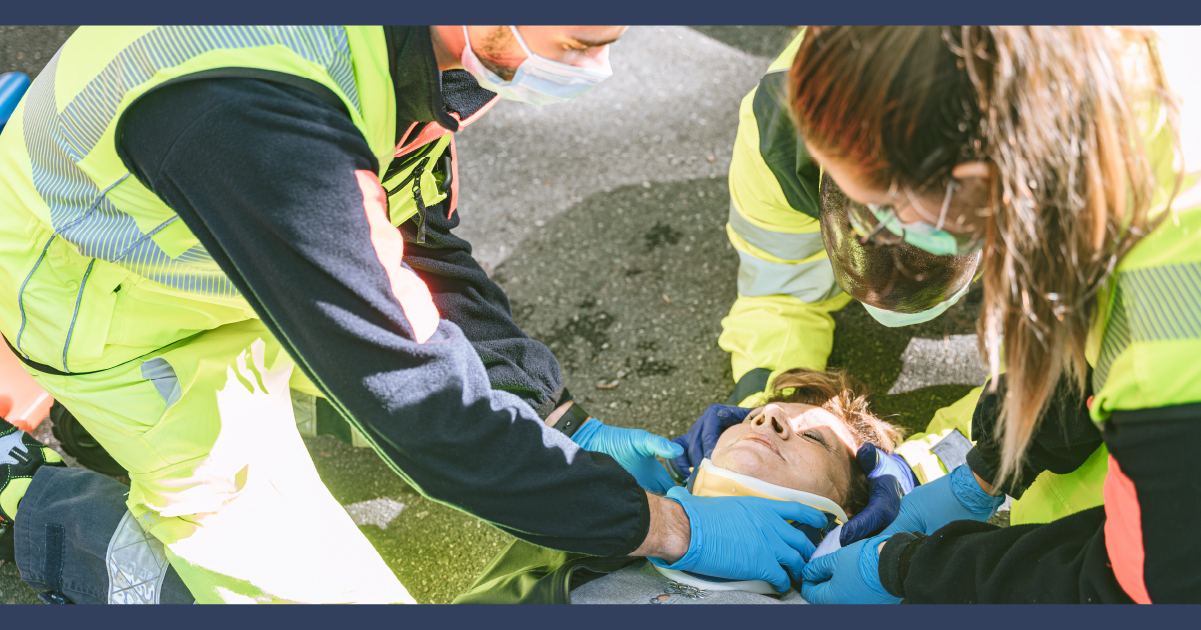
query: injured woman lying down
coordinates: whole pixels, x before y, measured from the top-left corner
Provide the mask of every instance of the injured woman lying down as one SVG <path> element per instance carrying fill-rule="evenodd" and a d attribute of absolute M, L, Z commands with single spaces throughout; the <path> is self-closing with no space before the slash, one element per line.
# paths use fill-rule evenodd
<path fill-rule="evenodd" d="M 781 373 L 773 382 L 765 405 L 751 412 L 743 422 L 724 431 L 711 455 L 689 477 L 688 491 L 697 496 L 757 496 L 771 499 L 798 501 L 826 512 L 829 525 L 821 530 L 806 524 L 794 524 L 818 546 L 814 558 L 837 549 L 840 525 L 866 506 L 869 498 L 867 477 L 854 459 L 860 445 L 868 442 L 890 454 L 901 441 L 901 430 L 871 413 L 863 385 L 841 371 L 822 372 L 799 368 Z M 806 603 L 794 587 L 780 596 L 768 582 L 727 580 L 657 567 L 642 558 L 601 558 L 558 552 L 517 540 L 492 561 L 470 591 L 457 599 L 455 603 L 593 603 L 633 604 L 720 603 L 743 604 Z"/>

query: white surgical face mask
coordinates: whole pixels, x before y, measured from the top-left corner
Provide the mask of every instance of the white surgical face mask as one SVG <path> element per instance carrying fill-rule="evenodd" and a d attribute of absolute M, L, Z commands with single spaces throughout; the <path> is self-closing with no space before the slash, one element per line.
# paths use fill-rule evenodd
<path fill-rule="evenodd" d="M 926 322 L 945 312 L 949 307 L 957 302 L 969 289 L 971 283 L 965 283 L 962 289 L 950 298 L 930 309 L 916 313 L 902 313 L 880 309 L 865 303 L 863 305 L 876 321 L 890 328 L 901 327 Z"/>
<path fill-rule="evenodd" d="M 512 79 L 507 82 L 485 67 L 473 51 L 466 26 L 464 26 L 465 45 L 461 57 L 462 65 L 484 89 L 497 93 L 501 98 L 536 105 L 544 105 L 568 101 L 578 96 L 613 74 L 607 50 L 602 51 L 603 65 L 597 68 L 583 68 L 548 59 L 532 52 L 514 25 L 510 28 L 527 57 L 518 67 Z"/>

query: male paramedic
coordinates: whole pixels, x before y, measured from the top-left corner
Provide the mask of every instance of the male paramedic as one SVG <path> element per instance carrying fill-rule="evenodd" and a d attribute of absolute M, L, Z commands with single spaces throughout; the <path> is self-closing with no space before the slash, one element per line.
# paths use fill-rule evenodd
<path fill-rule="evenodd" d="M 569 100 L 610 75 L 608 44 L 625 32 L 621 26 L 368 27 L 81 27 L 46 66 L 0 136 L 0 333 L 39 383 L 71 411 L 129 473 L 129 491 L 96 473 L 59 467 L 31 437 L 0 424 L 0 514 L 15 534 L 15 555 L 24 580 L 48 590 L 53 601 L 159 601 L 165 584 L 202 602 L 410 602 L 414 601 L 322 484 L 296 430 L 288 387 L 324 394 L 399 475 L 429 497 L 455 506 L 527 541 L 570 552 L 660 557 L 677 568 L 733 578 L 767 580 L 784 592 L 814 547 L 785 520 L 825 524 L 820 512 L 761 498 L 701 499 L 673 490 L 666 498 L 642 489 L 665 490 L 672 484 L 652 457 L 678 455 L 676 447 L 650 434 L 607 427 L 572 404 L 552 354 L 513 324 L 506 297 L 470 257 L 470 245 L 452 235 L 459 184 L 453 135 L 503 98 L 543 105 Z M 125 503 L 119 510 L 77 507 L 99 497 Z M 109 575 L 89 570 L 88 559 L 101 557 Z"/>

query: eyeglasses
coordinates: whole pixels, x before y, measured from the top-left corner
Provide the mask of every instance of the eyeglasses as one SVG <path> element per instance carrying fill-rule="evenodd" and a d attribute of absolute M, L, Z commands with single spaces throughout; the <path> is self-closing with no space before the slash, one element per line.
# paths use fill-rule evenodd
<path fill-rule="evenodd" d="M 905 222 L 899 219 L 895 206 L 883 206 L 872 204 L 860 204 L 847 198 L 846 215 L 851 226 L 862 245 L 895 246 L 903 242 L 934 255 L 964 255 L 979 247 L 975 239 L 953 235 L 943 229 L 950 203 L 956 185 L 953 179 L 948 184 L 946 193 L 936 224 L 932 225 L 923 221 Z"/>

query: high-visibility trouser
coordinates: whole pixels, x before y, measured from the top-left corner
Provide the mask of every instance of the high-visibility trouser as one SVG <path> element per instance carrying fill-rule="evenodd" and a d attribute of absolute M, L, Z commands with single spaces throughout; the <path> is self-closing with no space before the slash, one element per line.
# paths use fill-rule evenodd
<path fill-rule="evenodd" d="M 409 594 L 320 479 L 296 427 L 288 388 L 295 364 L 259 320 L 250 320 L 222 326 L 178 342 L 139 359 L 98 373 L 66 376 L 35 374 L 38 382 L 77 417 L 86 429 L 129 471 L 130 490 L 126 505 L 139 525 L 164 546 L 167 559 L 199 602 L 415 603 Z"/>
<path fill-rule="evenodd" d="M 1103 443 L 1077 470 L 1063 475 L 1045 471 L 1027 488 L 1020 499 L 1015 499 L 1011 505 L 1010 524 L 1046 523 L 1103 504 L 1102 491 L 1108 468 L 1108 451 Z M 976 387 L 955 403 L 936 412 L 925 432 L 910 436 L 897 450 L 908 462 L 922 483 L 930 482 L 949 472 L 931 448 L 953 431 L 958 429 L 967 439 L 972 439 L 971 428 L 973 412 L 984 388 Z"/>

